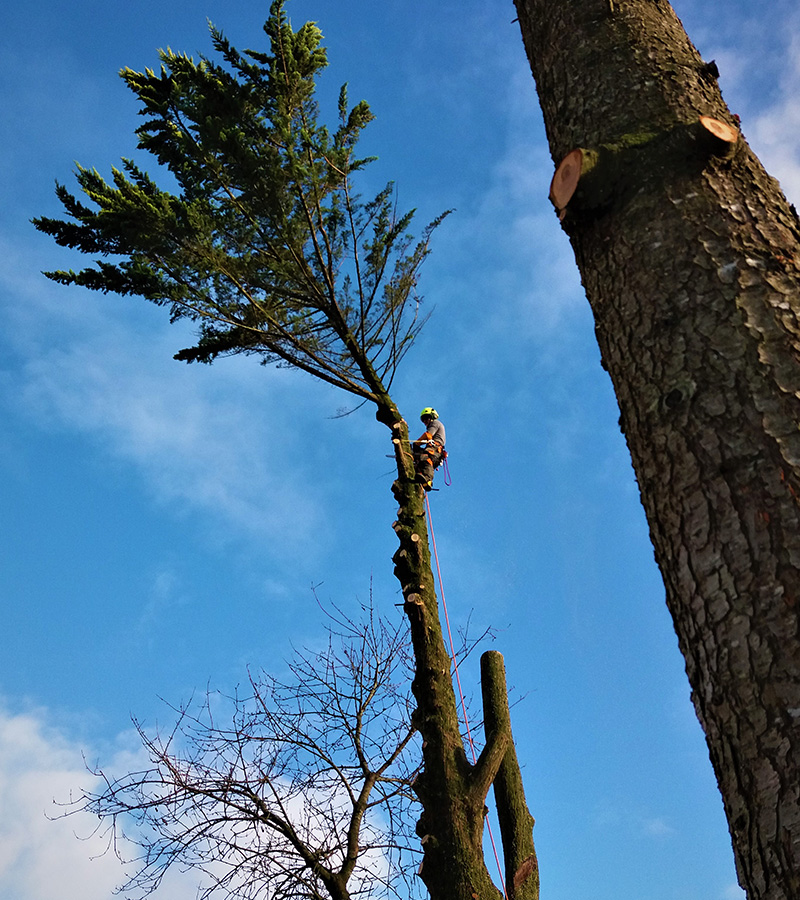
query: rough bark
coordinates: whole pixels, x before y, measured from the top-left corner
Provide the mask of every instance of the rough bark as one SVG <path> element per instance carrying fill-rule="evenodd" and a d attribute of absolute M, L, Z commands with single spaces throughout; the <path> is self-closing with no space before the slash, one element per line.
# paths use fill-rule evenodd
<path fill-rule="evenodd" d="M 588 148 L 594 167 L 583 191 L 581 173 L 573 194 L 559 208 L 595 318 L 598 341 L 620 405 L 621 417 L 700 721 L 703 726 L 728 817 L 740 882 L 752 900 L 795 900 L 800 894 L 800 640 L 797 633 L 800 592 L 800 321 L 800 230 L 796 213 L 741 137 L 715 81 L 716 66 L 703 62 L 666 0 L 516 0 L 523 38 L 537 86 L 553 158 L 559 164 L 573 149 Z M 718 121 L 730 130 L 720 132 L 699 117 Z"/>
<path fill-rule="evenodd" d="M 409 621 L 415 660 L 415 676 L 411 687 L 417 704 L 413 721 L 423 737 L 423 769 L 413 786 L 423 809 L 417 828 L 424 854 L 419 873 L 433 900 L 449 900 L 454 897 L 481 900 L 497 900 L 501 895 L 491 880 L 484 861 L 483 840 L 486 796 L 511 740 L 508 730 L 497 730 L 487 739 L 486 747 L 474 765 L 468 761 L 461 736 L 451 674 L 451 660 L 444 643 L 432 573 L 422 488 L 415 482 L 415 472 L 407 426 L 393 405 L 384 404 L 378 411 L 378 419 L 392 427 L 398 476 L 392 488 L 399 507 L 394 529 L 401 544 L 393 558 L 404 601 L 404 609 Z"/>
<path fill-rule="evenodd" d="M 343 337 L 376 399 L 376 419 L 391 430 L 398 476 L 391 487 L 399 508 L 394 526 L 400 545 L 393 557 L 394 572 L 400 584 L 414 652 L 415 668 L 412 690 L 417 705 L 412 722 L 422 735 L 423 768 L 413 786 L 423 809 L 416 828 L 423 847 L 423 859 L 419 873 L 433 900 L 498 900 L 502 895 L 490 878 L 483 855 L 483 840 L 486 797 L 511 745 L 510 718 L 499 716 L 487 733 L 485 747 L 475 763 L 468 762 L 461 733 L 451 672 L 451 659 L 445 647 L 433 577 L 423 491 L 416 479 L 416 470 L 407 425 L 360 345 L 344 330 Z M 521 787 L 515 798 L 524 800 Z"/>
<path fill-rule="evenodd" d="M 521 773 L 513 741 L 511 740 L 493 784 L 505 866 L 505 884 L 507 896 L 512 900 L 538 900 L 540 883 L 538 865 L 533 838 L 534 820 L 529 811 L 525 796 Z M 484 726 L 487 738 L 496 731 L 506 731 L 511 735 L 511 723 L 503 657 L 498 651 L 488 651 L 481 656 L 481 679 L 484 715 Z"/>

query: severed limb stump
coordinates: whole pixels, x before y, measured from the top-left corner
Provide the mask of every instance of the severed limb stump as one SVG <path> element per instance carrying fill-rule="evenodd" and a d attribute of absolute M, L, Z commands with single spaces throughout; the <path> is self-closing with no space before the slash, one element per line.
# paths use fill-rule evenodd
<path fill-rule="evenodd" d="M 598 157 L 598 152 L 576 147 L 566 155 L 559 164 L 551 182 L 549 196 L 559 215 L 559 219 L 563 219 L 567 205 L 572 198 L 582 177 L 584 177 L 595 167 Z"/>
<path fill-rule="evenodd" d="M 739 143 L 740 132 L 736 126 L 708 116 L 701 116 L 693 122 L 681 124 L 662 132 L 623 135 L 614 141 L 592 149 L 579 147 L 570 150 L 557 166 L 550 185 L 549 197 L 557 212 L 560 220 L 564 219 L 568 205 L 572 202 L 576 209 L 599 211 L 614 198 L 635 194 L 637 186 L 632 179 L 634 172 L 644 173 L 645 178 L 654 177 L 657 173 L 675 171 L 688 165 L 704 165 L 709 158 L 728 159 L 735 153 Z"/>
<path fill-rule="evenodd" d="M 701 145 L 705 147 L 710 156 L 729 158 L 734 154 L 738 144 L 740 133 L 739 128 L 718 119 L 706 116 L 701 116 L 698 121 L 698 131 Z"/>

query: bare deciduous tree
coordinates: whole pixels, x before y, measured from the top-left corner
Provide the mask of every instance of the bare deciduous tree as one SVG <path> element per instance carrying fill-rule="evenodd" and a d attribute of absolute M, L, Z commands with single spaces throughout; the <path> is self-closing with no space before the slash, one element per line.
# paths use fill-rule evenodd
<path fill-rule="evenodd" d="M 155 890 L 170 867 L 190 868 L 205 874 L 203 896 L 219 893 L 245 898 L 321 898 L 382 897 L 414 895 L 416 803 L 411 790 L 420 754 L 410 721 L 412 712 L 408 687 L 411 662 L 404 626 L 390 626 L 369 609 L 363 624 L 338 617 L 323 650 L 295 652 L 282 678 L 262 672 L 249 678 L 242 692 L 230 697 L 209 692 L 201 704 L 190 703 L 177 709 L 177 722 L 166 732 L 151 733 L 136 724 L 149 761 L 147 767 L 113 778 L 98 770 L 103 788 L 85 795 L 74 807 L 100 816 L 121 856 L 131 840 L 141 849 L 126 890 L 147 894 Z"/>

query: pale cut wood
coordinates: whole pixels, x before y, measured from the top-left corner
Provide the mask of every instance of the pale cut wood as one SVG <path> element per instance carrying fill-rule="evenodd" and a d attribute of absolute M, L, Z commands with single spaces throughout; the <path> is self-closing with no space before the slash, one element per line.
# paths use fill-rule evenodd
<path fill-rule="evenodd" d="M 581 176 L 583 157 L 583 152 L 579 147 L 569 152 L 561 161 L 556 170 L 551 183 L 549 195 L 552 203 L 559 211 L 564 209 L 573 195 L 576 189 Z"/>
<path fill-rule="evenodd" d="M 732 144 L 737 143 L 739 136 L 739 131 L 733 126 L 718 119 L 702 115 L 699 119 L 701 125 L 715 137 L 727 143 Z"/>

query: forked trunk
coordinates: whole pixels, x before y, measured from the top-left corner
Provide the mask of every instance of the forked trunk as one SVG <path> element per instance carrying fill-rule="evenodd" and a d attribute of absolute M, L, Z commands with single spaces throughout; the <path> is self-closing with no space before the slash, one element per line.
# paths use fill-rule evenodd
<path fill-rule="evenodd" d="M 467 759 L 461 734 L 451 673 L 451 659 L 445 646 L 433 578 L 423 491 L 415 481 L 415 469 L 407 426 L 388 397 L 378 410 L 378 419 L 392 428 L 398 475 L 392 490 L 399 506 L 394 529 L 401 544 L 394 556 L 395 573 L 401 586 L 415 657 L 415 675 L 412 688 L 417 705 L 413 720 L 422 737 L 424 767 L 413 786 L 423 808 L 417 827 L 423 848 L 423 859 L 419 873 L 433 900 L 498 900 L 502 895 L 491 879 L 484 861 L 483 840 L 487 793 L 500 768 L 515 769 L 520 786 L 516 794 L 524 806 L 524 796 L 513 746 L 503 679 L 503 698 L 497 698 L 498 680 L 494 677 L 484 750 L 474 764 Z M 532 851 L 531 828 L 533 821 L 525 806 L 521 821 L 526 830 Z M 519 895 L 526 900 L 533 900 L 533 894 Z"/>

